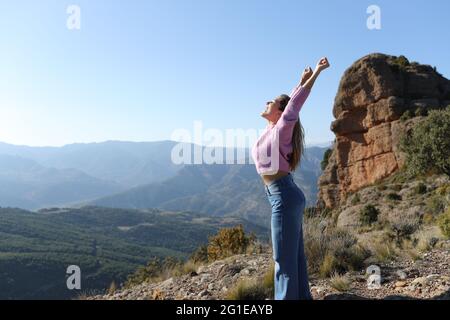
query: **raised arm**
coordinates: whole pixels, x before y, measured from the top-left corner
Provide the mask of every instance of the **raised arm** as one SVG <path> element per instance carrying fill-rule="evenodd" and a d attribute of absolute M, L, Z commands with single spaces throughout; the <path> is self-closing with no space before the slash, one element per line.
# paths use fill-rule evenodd
<path fill-rule="evenodd" d="M 297 121 L 299 112 L 307 98 L 317 78 L 322 71 L 329 67 L 328 59 L 325 57 L 319 60 L 314 71 L 309 67 L 304 70 L 300 83 L 295 87 L 291 93 L 291 98 L 282 115 L 279 121 L 281 121 L 280 125 L 284 125 L 286 121 L 287 122 L 292 121 Z"/>
<path fill-rule="evenodd" d="M 310 67 L 304 70 L 301 83 L 294 88 L 291 94 L 291 98 L 276 125 L 280 132 L 280 136 L 281 140 L 287 143 L 291 141 L 292 135 L 292 131 L 299 117 L 299 113 L 309 95 L 317 77 L 323 70 L 329 67 L 329 64 L 327 58 L 322 58 L 318 63 L 314 71 L 312 71 Z"/>
<path fill-rule="evenodd" d="M 323 56 L 317 64 L 315 69 L 312 75 L 304 84 L 305 87 L 311 90 L 317 78 L 321 72 L 330 66 L 327 58 Z"/>

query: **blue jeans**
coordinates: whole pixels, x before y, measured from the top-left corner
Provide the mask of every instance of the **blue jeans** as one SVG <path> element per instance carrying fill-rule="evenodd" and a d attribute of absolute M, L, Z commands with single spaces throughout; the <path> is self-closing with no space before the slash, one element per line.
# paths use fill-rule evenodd
<path fill-rule="evenodd" d="M 275 263 L 274 278 L 274 296 L 275 300 L 312 300 L 308 281 L 307 264 L 304 249 L 302 225 L 303 225 L 303 212 L 306 206 L 305 197 L 302 191 L 295 183 L 291 174 L 271 182 L 268 186 L 265 184 L 265 191 L 272 208 L 271 223 L 271 232 L 273 251 L 273 258 Z"/>

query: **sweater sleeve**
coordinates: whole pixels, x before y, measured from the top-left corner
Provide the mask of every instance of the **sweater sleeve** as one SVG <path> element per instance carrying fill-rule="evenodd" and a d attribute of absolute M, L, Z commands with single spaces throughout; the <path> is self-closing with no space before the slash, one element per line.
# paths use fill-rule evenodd
<path fill-rule="evenodd" d="M 311 89 L 309 89 L 303 86 L 297 86 L 293 91 L 291 98 L 276 125 L 280 130 L 285 131 L 290 131 L 288 130 L 282 130 L 288 127 L 293 127 L 299 118 L 299 113 L 302 107 L 310 93 Z M 289 135 L 289 132 L 285 133 Z"/>
<path fill-rule="evenodd" d="M 298 121 L 299 117 L 299 113 L 309 94 L 311 90 L 305 87 L 299 85 L 294 89 L 290 99 L 287 105 L 280 118 L 276 124 L 276 128 L 278 131 L 278 139 L 281 144 L 287 145 L 292 143 L 292 138 L 293 132 L 295 125 Z"/>
<path fill-rule="evenodd" d="M 300 89 L 301 85 L 299 82 L 296 87 L 293 88 L 289 96 L 292 97 L 293 97 L 294 94 Z"/>

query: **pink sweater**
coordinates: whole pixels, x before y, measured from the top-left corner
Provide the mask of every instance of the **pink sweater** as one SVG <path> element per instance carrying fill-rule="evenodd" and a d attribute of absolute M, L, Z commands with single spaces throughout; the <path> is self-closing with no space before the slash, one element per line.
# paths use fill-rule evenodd
<path fill-rule="evenodd" d="M 292 92 L 290 96 L 291 98 L 288 103 L 280 118 L 275 125 L 269 123 L 262 134 L 252 148 L 252 157 L 259 175 L 271 175 L 276 174 L 279 170 L 287 172 L 291 171 L 288 162 L 293 149 L 292 144 L 292 136 L 294 127 L 299 118 L 299 112 L 310 93 L 310 89 L 298 85 Z"/>

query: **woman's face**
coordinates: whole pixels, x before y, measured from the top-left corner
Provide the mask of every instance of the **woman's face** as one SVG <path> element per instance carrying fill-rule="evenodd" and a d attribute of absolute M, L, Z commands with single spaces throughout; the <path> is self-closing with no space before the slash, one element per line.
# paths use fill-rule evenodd
<path fill-rule="evenodd" d="M 282 113 L 283 112 L 279 109 L 280 105 L 280 101 L 278 99 L 274 99 L 274 100 L 269 101 L 266 103 L 266 107 L 264 111 L 261 114 L 261 116 L 269 121 L 276 123 L 280 117 Z"/>

